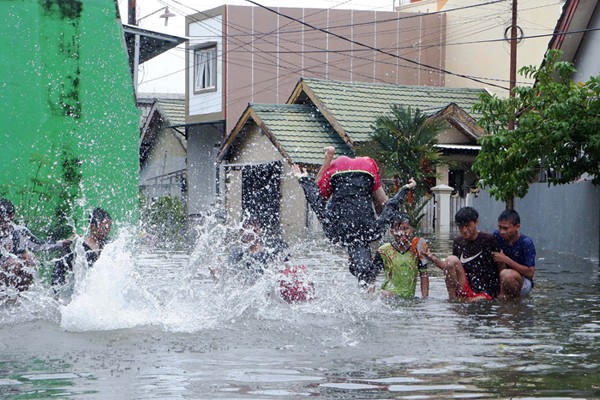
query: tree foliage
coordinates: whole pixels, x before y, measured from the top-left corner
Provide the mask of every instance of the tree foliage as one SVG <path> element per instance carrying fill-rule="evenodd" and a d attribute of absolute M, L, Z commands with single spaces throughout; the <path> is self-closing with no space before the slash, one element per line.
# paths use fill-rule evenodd
<path fill-rule="evenodd" d="M 418 184 L 413 196 L 409 196 L 409 200 L 405 205 L 405 211 L 410 215 L 412 225 L 417 228 L 420 226 L 420 221 L 424 216 L 423 209 L 429 199 L 424 199 L 424 195 L 435 181 L 436 173 L 436 166 L 441 163 L 440 152 L 434 146 L 437 142 L 438 135 L 446 126 L 445 121 L 433 119 L 428 115 L 423 113 L 417 108 L 414 112 L 411 108 L 398 105 L 391 105 L 389 114 L 378 116 L 374 122 L 371 139 L 358 148 L 357 152 L 364 155 L 368 155 L 376 160 L 384 177 L 393 177 L 397 187 L 408 182 L 409 178 L 413 177 Z"/>
<path fill-rule="evenodd" d="M 473 167 L 493 196 L 498 200 L 507 201 L 515 197 L 524 197 L 534 176 L 541 171 L 549 172 L 548 182 L 555 185 L 568 183 L 588 173 L 596 185 L 600 180 L 600 76 L 593 77 L 584 83 L 574 83 L 570 78 L 576 70 L 572 63 L 559 61 L 560 51 L 549 51 L 540 67 L 531 66 L 522 68 L 519 72 L 524 77 L 533 78 L 536 83 L 532 86 L 515 87 L 513 98 L 500 99 L 494 95 L 484 94 L 474 110 L 483 114 L 479 122 L 490 134 L 481 140 L 482 149 Z M 508 130 L 510 120 L 514 120 L 514 130 Z"/>
<path fill-rule="evenodd" d="M 427 182 L 432 182 L 435 177 L 435 167 L 440 164 L 440 153 L 434 146 L 437 142 L 437 136 L 445 126 L 445 121 L 432 119 L 417 108 L 414 112 L 411 108 L 398 105 L 391 105 L 391 112 L 377 117 L 372 127 L 373 131 L 370 141 L 364 144 L 357 151 L 362 154 L 367 154 L 376 160 L 384 176 L 397 178 L 401 184 L 407 183 L 411 176 L 420 184 L 418 193 L 420 197 L 427 188 L 420 183 Z"/>
<path fill-rule="evenodd" d="M 141 199 L 141 214 L 142 228 L 148 233 L 156 236 L 161 239 L 161 243 L 168 246 L 176 242 L 182 241 L 185 225 L 185 214 L 183 204 L 179 198 L 171 195 L 166 195 L 153 200 L 146 200 L 143 196 Z"/>

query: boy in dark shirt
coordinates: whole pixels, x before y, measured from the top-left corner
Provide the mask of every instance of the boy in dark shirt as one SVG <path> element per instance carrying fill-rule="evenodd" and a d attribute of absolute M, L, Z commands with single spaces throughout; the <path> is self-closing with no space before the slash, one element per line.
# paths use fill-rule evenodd
<path fill-rule="evenodd" d="M 454 239 L 452 255 L 447 258 L 444 268 L 446 285 L 450 300 L 458 300 L 466 302 L 472 302 L 482 300 L 490 300 L 498 296 L 500 286 L 499 281 L 499 265 L 494 259 L 494 253 L 499 251 L 497 240 L 491 233 L 481 232 L 477 229 L 479 214 L 473 207 L 463 207 L 455 214 L 455 220 L 459 228 L 460 236 Z"/>
<path fill-rule="evenodd" d="M 13 203 L 6 199 L 0 199 L 0 292 L 6 288 L 12 288 L 18 291 L 23 291 L 28 290 L 34 279 L 34 273 L 37 267 L 37 262 L 33 252 L 50 252 L 63 249 L 68 246 L 71 242 L 67 240 L 55 242 L 46 242 L 39 239 L 32 234 L 26 227 L 18 225 L 14 223 L 15 215 L 15 209 Z"/>

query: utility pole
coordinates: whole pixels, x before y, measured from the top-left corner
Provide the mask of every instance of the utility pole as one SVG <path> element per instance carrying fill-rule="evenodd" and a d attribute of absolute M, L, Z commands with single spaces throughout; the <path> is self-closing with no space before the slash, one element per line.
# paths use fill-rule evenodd
<path fill-rule="evenodd" d="M 510 50 L 510 68 L 509 97 L 511 98 L 515 96 L 513 91 L 516 85 L 516 76 L 517 54 L 517 0 L 512 0 L 512 18 L 511 27 Z M 510 130 L 514 129 L 514 120 L 511 120 L 511 125 L 509 128 Z"/>
<path fill-rule="evenodd" d="M 138 84 L 138 75 L 140 52 L 140 35 L 136 33 L 134 39 L 134 58 L 133 75 L 132 79 L 133 83 L 134 93 L 137 100 Z M 136 0 L 128 0 L 128 24 L 132 25 L 137 26 Z"/>
<path fill-rule="evenodd" d="M 137 25 L 136 20 L 136 0 L 128 0 L 128 24 L 131 25 Z"/>
<path fill-rule="evenodd" d="M 510 56 L 509 99 L 514 98 L 514 89 L 516 85 L 517 54 L 517 0 L 512 0 L 512 17 L 511 26 L 510 49 Z M 514 209 L 514 196 L 512 196 L 506 200 L 506 209 Z M 510 119 L 508 129 L 509 131 L 514 130 L 516 114 L 515 117 Z M 517 110 L 513 110 L 515 115 Z"/>

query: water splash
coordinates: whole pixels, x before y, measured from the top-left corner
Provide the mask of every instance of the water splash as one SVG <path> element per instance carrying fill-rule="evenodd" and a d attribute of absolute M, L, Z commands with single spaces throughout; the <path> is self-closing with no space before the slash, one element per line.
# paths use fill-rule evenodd
<path fill-rule="evenodd" d="M 90 269 L 83 261 L 85 257 L 81 239 L 74 244 L 76 254 L 70 289 L 57 296 L 47 282 L 37 281 L 29 291 L 21 294 L 15 303 L 0 310 L 0 322 L 17 323 L 42 319 L 55 322 L 68 331 L 103 331 L 155 325 L 166 332 L 195 332 L 221 329 L 261 321 L 283 327 L 291 324 L 310 327 L 324 316 L 340 316 L 349 323 L 346 330 L 332 336 L 332 347 L 343 343 L 352 344 L 356 339 L 355 333 L 383 308 L 389 309 L 388 305 L 360 291 L 354 277 L 347 271 L 347 259 L 343 249 L 332 246 L 320 239 L 298 242 L 289 247 L 290 259 L 267 269 L 261 274 L 249 279 L 244 272 L 228 264 L 229 248 L 239 244 L 239 228 L 220 224 L 216 217 L 208 217 L 196 230 L 196 237 L 190 251 L 169 251 L 153 247 L 142 239 L 137 229 L 123 227 L 113 241 L 107 244 L 97 262 Z M 316 297 L 310 301 L 288 304 L 281 296 L 281 281 L 286 279 L 281 273 L 286 267 L 303 265 L 307 280 L 313 284 Z M 215 271 L 220 276 L 215 280 Z"/>

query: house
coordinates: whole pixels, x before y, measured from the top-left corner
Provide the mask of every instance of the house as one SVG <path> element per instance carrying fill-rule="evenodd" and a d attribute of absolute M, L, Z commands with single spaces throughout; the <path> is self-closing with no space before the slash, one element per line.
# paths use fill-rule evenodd
<path fill-rule="evenodd" d="M 445 20 L 444 15 L 425 15 L 406 13 L 327 9 L 277 8 L 226 5 L 186 17 L 186 35 L 189 39 L 186 46 L 186 126 L 188 145 L 188 216 L 195 217 L 213 211 L 221 195 L 218 190 L 219 172 L 215 167 L 216 156 L 226 136 L 234 127 L 249 103 L 284 104 L 300 77 L 311 77 L 332 80 L 414 85 L 444 86 L 443 59 Z"/>
<path fill-rule="evenodd" d="M 479 149 L 477 141 L 485 132 L 475 123 L 476 114 L 470 114 L 472 106 L 479 101 L 479 96 L 486 91 L 481 89 L 375 84 L 345 82 L 307 78 L 300 81 L 288 99 L 288 103 L 306 103 L 313 104 L 351 147 L 356 143 L 364 142 L 369 138 L 375 118 L 388 112 L 392 104 L 409 106 L 437 118 L 442 118 L 448 122 L 449 127 L 439 135 L 439 146 L 450 165 L 451 169 L 436 171 L 440 177 L 439 184 L 446 184 L 461 190 L 464 185 L 470 186 L 475 179 L 470 167 Z"/>
<path fill-rule="evenodd" d="M 576 82 L 586 82 L 590 77 L 600 75 L 600 30 L 600 6 L 597 0 L 585 1 L 579 1 L 567 0 L 564 5 L 563 12 L 555 28 L 555 34 L 550 42 L 548 48 L 563 51 L 562 60 L 572 62 L 578 71 L 572 79 Z"/>
<path fill-rule="evenodd" d="M 259 219 L 270 235 L 289 237 L 305 234 L 305 229 L 310 223 L 311 215 L 306 206 L 302 189 L 291 177 L 290 167 L 292 163 L 297 163 L 317 169 L 323 158 L 323 147 L 334 145 L 340 154 L 353 155 L 352 150 L 319 112 L 310 104 L 290 104 L 270 105 L 250 104 L 245 111 L 224 144 L 217 160 L 221 163 L 224 178 L 223 203 L 232 221 L 240 221 L 244 216 L 251 215 Z"/>
<path fill-rule="evenodd" d="M 354 155 L 355 145 L 368 140 L 375 117 L 387 113 L 393 103 L 418 108 L 436 118 L 442 118 L 448 122 L 448 127 L 439 135 L 439 145 L 446 159 L 454 169 L 440 171 L 440 184 L 460 184 L 449 179 L 472 179 L 470 166 L 478 149 L 477 140 L 483 133 L 466 111 L 478 100 L 483 90 L 379 84 L 355 83 L 307 78 L 298 82 L 286 104 L 278 105 L 250 104 L 224 143 L 217 158 L 224 177 L 223 203 L 232 221 L 239 221 L 246 213 L 260 217 L 272 233 L 290 239 L 306 233 L 314 224 L 314 219 L 306 204 L 302 190 L 290 174 L 290 164 L 297 163 L 315 171 L 321 166 L 324 146 L 336 146 L 337 154 Z"/>
<path fill-rule="evenodd" d="M 414 0 L 401 2 L 395 9 L 402 12 L 443 13 L 446 17 L 446 46 L 445 69 L 450 72 L 444 78 L 446 87 L 477 87 L 484 88 L 502 97 L 508 97 L 510 73 L 510 36 L 512 21 L 512 1 L 503 1 L 489 2 L 478 0 Z M 517 72 L 522 66 L 538 65 L 543 58 L 557 21 L 561 13 L 561 5 L 565 0 L 554 1 L 542 0 L 517 1 L 517 33 L 518 41 L 516 59 Z M 533 80 L 517 75 L 517 85 L 533 84 Z M 580 1 L 577 3 L 593 3 L 588 1 Z"/>
<path fill-rule="evenodd" d="M 147 199 L 153 199 L 163 196 L 173 196 L 179 198 L 185 205 L 186 195 L 186 164 L 187 148 L 185 132 L 182 128 L 185 124 L 185 101 L 183 95 L 152 95 L 138 94 L 137 107 L 142 110 L 140 129 L 140 191 Z"/>

